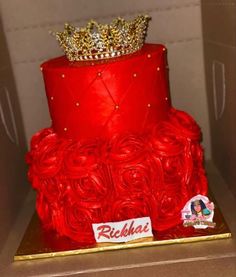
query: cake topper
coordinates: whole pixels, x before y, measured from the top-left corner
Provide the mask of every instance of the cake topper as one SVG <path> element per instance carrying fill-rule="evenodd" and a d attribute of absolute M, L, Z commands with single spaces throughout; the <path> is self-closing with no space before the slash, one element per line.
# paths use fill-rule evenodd
<path fill-rule="evenodd" d="M 208 197 L 198 194 L 190 199 L 186 204 L 183 209 L 181 213 L 182 214 L 183 224 L 185 227 L 192 226 L 197 229 L 199 229 L 214 228 L 216 224 L 213 220 L 214 214 L 214 207 L 215 209 L 214 203 L 209 200 Z"/>
<path fill-rule="evenodd" d="M 92 60 L 105 59 L 133 53 L 139 50 L 143 46 L 150 16 L 145 15 L 140 15 L 129 21 L 119 17 L 115 19 L 109 24 L 100 24 L 93 20 L 88 22 L 86 27 L 75 27 L 65 22 L 64 31 L 60 32 L 53 32 L 61 47 L 70 61 Z"/>

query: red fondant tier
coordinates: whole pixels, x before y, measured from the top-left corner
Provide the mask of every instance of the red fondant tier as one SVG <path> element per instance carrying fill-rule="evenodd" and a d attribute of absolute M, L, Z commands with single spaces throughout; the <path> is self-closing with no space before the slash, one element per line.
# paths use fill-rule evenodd
<path fill-rule="evenodd" d="M 128 132 L 124 134 L 114 133 L 109 139 L 104 137 L 80 140 L 76 139 L 67 139 L 57 133 L 51 128 L 42 130 L 32 138 L 31 149 L 27 157 L 27 161 L 30 165 L 29 176 L 33 186 L 37 191 L 37 211 L 45 227 L 55 229 L 60 235 L 65 236 L 82 243 L 95 243 L 92 228 L 92 223 L 110 222 L 145 216 L 150 216 L 154 230 L 165 230 L 181 223 L 181 210 L 189 199 L 195 195 L 200 194 L 207 195 L 207 183 L 203 166 L 203 152 L 199 144 L 200 130 L 192 118 L 183 112 L 170 109 L 166 119 L 161 121 L 158 116 L 156 124 L 152 121 L 153 125 L 151 129 L 145 133 L 135 132 Z M 90 133 L 98 134 L 97 128 Z"/>
<path fill-rule="evenodd" d="M 96 62 L 70 62 L 64 57 L 57 58 L 44 63 L 42 66 L 53 129 L 61 137 L 77 139 L 87 139 L 97 137 L 110 138 L 117 134 L 129 132 L 142 133 L 150 129 L 159 122 L 167 117 L 170 105 L 167 83 L 166 64 L 166 48 L 161 45 L 146 44 L 141 50 L 134 54 L 116 59 Z"/>

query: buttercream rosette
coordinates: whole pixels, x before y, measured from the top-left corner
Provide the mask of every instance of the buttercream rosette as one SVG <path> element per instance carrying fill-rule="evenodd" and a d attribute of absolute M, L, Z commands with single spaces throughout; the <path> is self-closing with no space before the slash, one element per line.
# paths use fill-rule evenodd
<path fill-rule="evenodd" d="M 59 137 L 52 128 L 44 129 L 33 136 L 31 143 L 31 149 L 27 156 L 27 161 L 29 165 L 29 170 L 28 174 L 33 186 L 38 191 L 36 207 L 38 214 L 46 228 L 56 230 L 59 235 L 66 236 L 75 241 L 90 244 L 95 243 L 92 227 L 92 223 L 111 222 L 146 216 L 151 218 L 153 230 L 157 231 L 166 230 L 181 223 L 181 210 L 186 202 L 196 194 L 207 195 L 207 183 L 203 166 L 203 151 L 199 143 L 201 133 L 197 124 L 189 115 L 184 112 L 172 109 L 167 119 L 159 123 L 150 130 L 142 134 L 132 133 L 118 134 L 109 139 L 99 138 L 81 141 Z"/>

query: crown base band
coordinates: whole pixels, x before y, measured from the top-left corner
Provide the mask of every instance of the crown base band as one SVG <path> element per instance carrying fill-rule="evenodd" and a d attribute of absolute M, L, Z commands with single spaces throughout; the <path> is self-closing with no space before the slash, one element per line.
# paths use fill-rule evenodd
<path fill-rule="evenodd" d="M 78 53 L 75 55 L 75 53 L 71 54 L 73 55 L 67 54 L 68 59 L 71 61 L 85 61 L 92 60 L 90 61 L 97 60 L 110 59 L 120 57 L 120 56 L 132 54 L 136 52 L 141 49 L 143 45 L 142 44 L 139 48 L 123 50 L 118 51 L 106 52 L 95 53 L 87 55 L 83 55 Z"/>

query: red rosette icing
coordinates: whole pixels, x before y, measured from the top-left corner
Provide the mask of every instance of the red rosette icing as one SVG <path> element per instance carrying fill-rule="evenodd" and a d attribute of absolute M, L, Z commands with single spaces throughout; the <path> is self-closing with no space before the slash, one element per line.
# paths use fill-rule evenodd
<path fill-rule="evenodd" d="M 163 122 L 157 126 L 152 130 L 152 134 L 150 138 L 150 141 L 155 152 L 158 157 L 173 156 L 177 156 L 183 153 L 185 145 L 185 140 L 181 139 L 183 138 L 178 138 L 177 134 L 177 130 L 175 128 L 171 123 L 167 122 Z"/>
<path fill-rule="evenodd" d="M 53 213 L 53 223 L 54 227 L 58 232 L 62 236 L 66 236 L 77 242 L 91 244 L 95 243 L 92 227 L 92 222 L 99 222 L 100 217 L 96 210 L 92 210 L 80 207 L 77 203 L 65 202 L 64 205 Z"/>
<path fill-rule="evenodd" d="M 46 229 L 54 229 L 53 222 L 53 212 L 48 201 L 43 192 L 39 192 L 37 193 L 36 204 L 36 209 L 39 216 L 43 225 Z"/>
<path fill-rule="evenodd" d="M 152 225 L 154 228 L 157 220 L 157 207 L 156 202 L 152 195 L 144 194 L 131 194 L 133 195 L 128 195 L 118 198 L 112 203 L 111 208 L 111 213 L 112 221 L 119 221 L 136 218 L 149 216 L 152 221 Z"/>
<path fill-rule="evenodd" d="M 110 168 L 113 180 L 115 184 L 115 190 L 117 195 L 131 193 L 133 194 L 143 192 L 149 193 L 149 192 L 154 190 L 155 186 L 155 179 L 156 173 L 154 169 L 154 161 L 150 155 L 150 150 L 147 143 L 143 137 L 138 135 L 121 135 L 113 138 L 109 143 L 107 148 L 108 158 L 108 163 L 110 164 Z"/>
<path fill-rule="evenodd" d="M 203 162 L 203 149 L 200 144 L 196 142 L 191 144 L 191 149 L 190 149 L 193 160 L 194 165 L 197 167 L 201 166 Z"/>
<path fill-rule="evenodd" d="M 97 142 L 98 141 L 94 140 L 93 141 L 81 142 L 71 142 L 71 143 L 68 147 L 68 149 L 65 154 L 66 155 L 64 161 L 64 168 L 66 175 L 67 175 L 74 179 L 79 178 L 86 177 L 90 176 L 92 171 L 97 167 L 99 154 L 98 151 L 98 147 Z"/>
<path fill-rule="evenodd" d="M 150 141 L 152 145 L 154 151 L 154 155 L 161 165 L 161 169 L 159 171 L 163 177 L 163 183 L 163 189 L 168 190 L 168 187 L 164 186 L 164 185 L 169 185 L 178 184 L 182 191 L 183 197 L 187 195 L 187 191 L 186 187 L 188 184 L 192 173 L 193 165 L 193 160 L 191 156 L 191 137 L 197 138 L 198 134 L 197 128 L 194 133 L 194 128 L 192 128 L 192 131 L 188 133 L 189 137 L 183 135 L 186 126 L 191 125 L 188 120 L 188 116 L 181 112 L 181 116 L 185 118 L 185 124 L 186 125 L 182 126 L 182 121 L 177 122 L 181 127 L 182 131 L 179 130 L 180 127 L 176 128 L 177 124 L 173 123 L 175 119 L 174 118 L 178 111 L 173 110 L 170 116 L 170 120 L 164 121 L 153 129 L 152 134 Z M 192 120 L 189 121 L 192 123 Z"/>
<path fill-rule="evenodd" d="M 38 140 L 36 144 L 30 143 L 33 145 L 33 149 L 34 161 L 32 164 L 32 168 L 30 169 L 37 175 L 41 177 L 39 178 L 49 178 L 54 176 L 60 171 L 64 157 L 65 153 L 65 150 L 68 143 L 66 140 L 60 140 L 55 133 L 50 133 L 40 140 Z"/>
<path fill-rule="evenodd" d="M 81 243 L 94 243 L 92 228 L 92 223 L 110 222 L 145 216 L 150 216 L 154 230 L 165 230 L 182 222 L 180 213 L 183 206 L 194 194 L 207 194 L 207 182 L 203 165 L 203 150 L 199 144 L 200 130 L 194 120 L 184 112 L 180 112 L 173 109 L 170 114 L 168 119 L 159 123 L 148 132 L 141 134 L 136 133 L 115 135 L 112 139 L 76 140 L 62 138 L 55 134 L 52 128 L 45 129 L 35 135 L 31 142 L 31 150 L 27 155 L 27 161 L 30 167 L 28 174 L 33 186 L 38 191 L 37 204 L 37 211 L 41 220 L 46 227 L 55 230 L 61 235 Z"/>
<path fill-rule="evenodd" d="M 181 186 L 177 184 L 178 185 L 169 185 L 166 189 L 159 193 L 157 197 L 157 209 L 158 215 L 157 226 L 156 230 L 160 231 L 168 229 L 180 223 L 181 223 L 181 213 L 180 213 L 183 206 L 188 200 L 188 198 L 182 194 Z"/>
<path fill-rule="evenodd" d="M 63 203 L 60 203 L 65 196 L 67 188 L 67 187 L 64 182 L 63 184 L 63 179 L 61 178 L 44 178 L 40 180 L 41 187 L 40 185 L 40 192 L 45 196 L 47 200 L 50 205 L 59 205 Z"/>
<path fill-rule="evenodd" d="M 177 135 L 180 136 L 185 137 L 189 139 L 199 141 L 201 135 L 201 131 L 195 120 L 189 115 L 186 113 L 182 111 L 176 110 L 173 108 L 172 108 L 169 116 L 170 122 L 175 130 Z"/>
<path fill-rule="evenodd" d="M 208 184 L 204 169 L 199 167 L 197 168 L 195 167 L 190 179 L 188 186 L 188 189 L 189 199 L 198 194 L 207 195 L 208 191 Z"/>
<path fill-rule="evenodd" d="M 44 138 L 51 134 L 54 134 L 54 132 L 52 128 L 45 128 L 35 134 L 34 135 L 31 140 L 31 153 L 34 149 L 35 151 L 39 146 L 39 145 Z"/>
<path fill-rule="evenodd" d="M 106 180 L 105 174 L 107 173 L 103 171 L 107 169 L 100 168 L 102 169 L 90 173 L 87 177 L 75 180 L 71 180 L 69 189 L 68 190 L 68 195 L 70 195 L 71 199 L 77 203 L 79 203 L 81 207 L 88 208 L 102 208 L 107 207 L 109 199 L 111 195 L 112 188 L 112 184 Z"/>
<path fill-rule="evenodd" d="M 107 159 L 114 163 L 127 163 L 131 164 L 136 162 L 141 159 L 145 159 L 146 148 L 145 141 L 141 136 L 128 134 L 126 135 L 118 135 L 113 137 L 108 144 L 107 151 Z"/>
<path fill-rule="evenodd" d="M 174 184 L 178 183 L 181 184 L 184 182 L 186 182 L 186 173 L 188 173 L 188 164 L 185 158 L 185 156 L 183 153 L 182 155 L 176 156 L 166 157 L 162 158 L 162 165 L 163 169 L 164 181 L 166 184 Z"/>
<path fill-rule="evenodd" d="M 152 170 L 150 170 L 150 167 L 148 163 L 140 163 L 135 166 L 131 166 L 120 168 L 119 173 L 118 173 L 120 177 L 117 186 L 119 186 L 119 191 L 122 192 L 127 193 L 127 191 L 138 192 L 136 193 L 143 192 L 148 192 L 150 191 L 152 186 L 153 180 Z"/>

